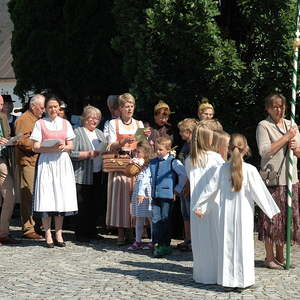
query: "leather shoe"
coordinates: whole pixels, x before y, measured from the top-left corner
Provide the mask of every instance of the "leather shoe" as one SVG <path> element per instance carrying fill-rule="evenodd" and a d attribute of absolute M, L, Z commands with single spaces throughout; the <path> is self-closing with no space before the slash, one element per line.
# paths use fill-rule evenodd
<path fill-rule="evenodd" d="M 27 233 L 23 234 L 23 237 L 27 239 L 37 240 L 41 240 L 44 239 L 43 236 L 40 235 L 35 232 L 29 232 L 31 233 Z"/>
<path fill-rule="evenodd" d="M 54 240 L 54 245 L 58 247 L 66 247 L 66 243 L 64 242 L 60 242 L 56 240 Z"/>
<path fill-rule="evenodd" d="M 17 244 L 21 242 L 19 241 L 14 239 L 8 236 L 7 236 L 3 238 L 0 238 L 0 242 L 2 245 L 13 244 Z"/>
<path fill-rule="evenodd" d="M 46 247 L 49 248 L 54 248 L 54 243 L 47 243 L 46 241 Z"/>

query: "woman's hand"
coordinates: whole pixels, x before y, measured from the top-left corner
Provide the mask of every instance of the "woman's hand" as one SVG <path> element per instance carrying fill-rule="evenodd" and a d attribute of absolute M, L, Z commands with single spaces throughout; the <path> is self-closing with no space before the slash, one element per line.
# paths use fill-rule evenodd
<path fill-rule="evenodd" d="M 297 132 L 297 126 L 292 126 L 288 131 L 286 134 L 288 137 L 288 139 L 289 141 L 295 137 Z"/>
<path fill-rule="evenodd" d="M 81 151 L 80 154 L 80 158 L 84 159 L 93 158 L 97 157 L 100 153 L 99 151 L 91 150 L 89 151 Z"/>
<path fill-rule="evenodd" d="M 297 147 L 297 143 L 295 138 L 292 138 L 289 142 L 289 147 L 291 150 L 295 150 Z"/>
<path fill-rule="evenodd" d="M 130 144 L 136 141 L 135 137 L 133 136 L 135 135 L 132 135 L 119 141 L 119 146 L 122 147 L 126 144 Z"/>
<path fill-rule="evenodd" d="M 132 136 L 131 136 L 127 138 L 125 138 L 125 145 L 126 143 L 130 144 L 135 142 L 136 140 L 133 134 Z"/>
<path fill-rule="evenodd" d="M 138 205 L 142 204 L 145 198 L 145 196 L 139 195 L 138 194 L 137 199 Z"/>
<path fill-rule="evenodd" d="M 195 215 L 201 218 L 204 216 L 204 215 L 200 209 L 195 210 L 193 211 Z"/>

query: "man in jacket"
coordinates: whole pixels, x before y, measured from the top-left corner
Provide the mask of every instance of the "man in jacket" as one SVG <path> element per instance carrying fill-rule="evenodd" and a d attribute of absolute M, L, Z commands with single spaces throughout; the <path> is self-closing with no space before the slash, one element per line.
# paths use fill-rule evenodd
<path fill-rule="evenodd" d="M 20 167 L 21 209 L 21 219 L 24 238 L 33 239 L 40 239 L 43 237 L 37 232 L 41 232 L 40 225 L 40 220 L 34 220 L 32 213 L 32 203 L 35 167 L 37 161 L 38 155 L 37 153 L 33 152 L 33 142 L 30 138 L 35 122 L 42 117 L 45 109 L 44 105 L 45 103 L 45 96 L 38 94 L 32 97 L 29 104 L 29 109 L 18 118 L 15 123 L 15 131 L 16 135 L 23 134 L 17 143 L 17 147 L 16 151 L 17 161 Z"/>
<path fill-rule="evenodd" d="M 7 142 L 10 134 L 9 123 L 6 114 L 2 112 L 4 103 L 4 100 L 2 96 L 0 96 L 0 190 L 3 201 L 2 204 L 2 208 L 0 218 L 0 246 L 4 244 L 12 244 L 18 242 L 9 236 L 9 226 L 14 207 L 15 201 L 13 189 L 13 182 L 9 170 L 7 159 L 5 155 L 4 147 L 1 145 Z"/>

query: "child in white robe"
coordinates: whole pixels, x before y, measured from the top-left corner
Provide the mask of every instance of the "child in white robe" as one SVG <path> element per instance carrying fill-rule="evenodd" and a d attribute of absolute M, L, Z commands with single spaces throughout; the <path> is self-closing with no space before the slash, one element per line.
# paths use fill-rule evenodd
<path fill-rule="evenodd" d="M 191 209 L 197 204 L 208 207 L 209 213 L 203 220 L 193 213 L 191 213 L 191 234 L 193 257 L 193 279 L 197 282 L 204 284 L 217 284 L 217 261 L 218 245 L 217 246 L 219 211 L 218 203 L 214 201 L 203 203 L 198 199 L 202 191 L 211 192 L 207 190 L 211 178 L 212 178 L 218 166 L 223 164 L 224 160 L 219 153 L 212 151 L 213 147 L 212 142 L 213 136 L 213 132 L 204 125 L 199 125 L 194 128 L 191 145 L 191 151 L 190 155 L 185 161 L 185 167 L 190 183 Z"/>
<path fill-rule="evenodd" d="M 271 218 L 280 211 L 262 180 L 256 168 L 249 164 L 243 162 L 244 155 L 248 154 L 249 150 L 246 138 L 238 133 L 231 136 L 229 147 L 229 151 L 231 155 L 230 161 L 226 163 L 218 168 L 209 184 L 210 188 L 203 191 L 200 196 L 200 200 L 193 209 L 202 221 L 211 213 L 202 203 L 211 201 L 217 197 L 219 198 L 220 214 L 218 244 L 218 254 L 215 259 L 218 259 L 218 278 L 217 283 L 225 287 L 240 288 L 245 288 L 255 284 L 254 263 L 254 241 L 253 237 L 254 217 L 254 201 L 258 205 L 269 218 Z"/>

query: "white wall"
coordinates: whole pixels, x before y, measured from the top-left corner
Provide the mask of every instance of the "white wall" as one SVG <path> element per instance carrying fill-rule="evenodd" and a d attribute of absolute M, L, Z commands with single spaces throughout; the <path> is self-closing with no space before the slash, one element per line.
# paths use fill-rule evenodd
<path fill-rule="evenodd" d="M 14 88 L 16 84 L 16 80 L 12 79 L 13 80 L 7 80 L 9 79 L 1 80 L 0 78 L 0 94 L 7 94 L 11 95 L 13 100 L 17 102 L 14 103 L 14 107 L 22 107 L 21 99 L 16 95 L 14 93 Z"/>

